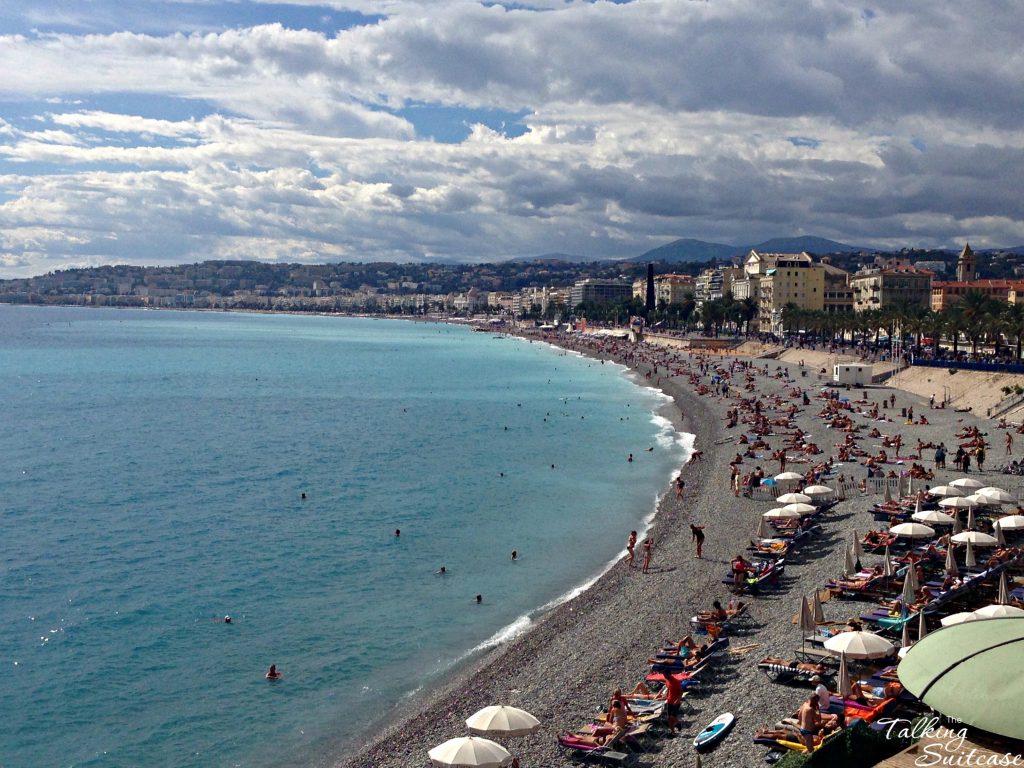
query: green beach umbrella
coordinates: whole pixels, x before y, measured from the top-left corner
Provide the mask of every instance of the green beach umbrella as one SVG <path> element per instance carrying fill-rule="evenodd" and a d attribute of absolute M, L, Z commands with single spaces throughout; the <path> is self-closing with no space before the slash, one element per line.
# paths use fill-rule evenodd
<path fill-rule="evenodd" d="M 997 618 L 988 620 L 961 623 L 931 634 L 915 645 L 898 667 L 897 674 L 904 687 L 928 706 L 947 717 L 955 718 L 970 726 L 1014 739 L 1024 739 L 1024 719 L 1020 715 L 1020 703 L 1024 698 L 1024 675 L 1007 674 L 1007 670 L 1017 669 L 1024 652 L 1024 620 L 1017 618 Z"/>

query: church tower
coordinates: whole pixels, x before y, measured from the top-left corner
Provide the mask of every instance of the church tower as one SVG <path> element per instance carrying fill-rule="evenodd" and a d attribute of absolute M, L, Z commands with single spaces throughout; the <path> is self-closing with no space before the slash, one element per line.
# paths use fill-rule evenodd
<path fill-rule="evenodd" d="M 969 244 L 966 243 L 958 258 L 956 268 L 956 280 L 960 282 L 966 282 L 975 280 L 977 273 L 975 255 Z"/>

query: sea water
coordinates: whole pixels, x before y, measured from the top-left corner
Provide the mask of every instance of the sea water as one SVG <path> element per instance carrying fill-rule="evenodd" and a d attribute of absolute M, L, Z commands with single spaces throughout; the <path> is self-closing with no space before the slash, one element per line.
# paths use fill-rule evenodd
<path fill-rule="evenodd" d="M 622 550 L 628 531 L 640 527 L 687 451 L 687 440 L 657 413 L 665 397 L 628 379 L 622 370 L 547 346 L 446 325 L 348 318 L 0 306 L 0 657 L 5 679 L 0 704 L 0 764 L 7 768 L 51 766 L 321 766 L 342 755 L 407 697 L 442 680 L 468 654 L 506 639 L 529 625 L 530 618 L 597 576 Z M 263 679 L 271 662 L 284 674 L 278 683 Z"/>

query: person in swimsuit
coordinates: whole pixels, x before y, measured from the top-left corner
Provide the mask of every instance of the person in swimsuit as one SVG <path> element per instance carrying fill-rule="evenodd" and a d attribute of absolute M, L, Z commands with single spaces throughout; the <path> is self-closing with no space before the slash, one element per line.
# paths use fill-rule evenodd
<path fill-rule="evenodd" d="M 264 677 L 268 680 L 277 680 L 281 678 L 282 674 L 276 670 L 276 664 L 272 664 Z"/>
<path fill-rule="evenodd" d="M 696 544 L 696 557 L 701 560 L 702 556 L 702 549 L 705 538 L 704 530 L 704 526 L 699 526 L 691 523 L 691 540 Z"/>
<path fill-rule="evenodd" d="M 643 543 L 644 557 L 642 568 L 642 573 L 647 574 L 649 572 L 651 557 L 651 552 L 653 544 L 653 540 L 651 537 L 647 537 Z"/>
<path fill-rule="evenodd" d="M 626 566 L 632 568 L 635 558 L 635 548 L 637 541 L 637 532 L 634 530 L 630 532 L 627 542 L 627 553 Z"/>

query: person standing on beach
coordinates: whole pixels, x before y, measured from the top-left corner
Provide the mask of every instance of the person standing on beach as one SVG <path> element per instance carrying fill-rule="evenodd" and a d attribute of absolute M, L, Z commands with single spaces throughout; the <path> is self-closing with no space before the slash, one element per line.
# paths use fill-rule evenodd
<path fill-rule="evenodd" d="M 635 558 L 635 548 L 637 541 L 637 532 L 634 530 L 630 532 L 627 542 L 627 553 L 626 563 L 627 567 L 632 568 Z"/>
<path fill-rule="evenodd" d="M 698 559 L 702 559 L 702 549 L 705 537 L 704 530 L 704 526 L 698 526 L 694 524 L 691 524 L 691 539 L 696 545 L 696 556 Z"/>
<path fill-rule="evenodd" d="M 665 680 L 666 688 L 666 696 L 664 710 L 667 717 L 667 722 L 669 730 L 669 737 L 674 738 L 676 734 L 677 724 L 677 717 L 680 710 L 682 695 L 682 686 L 680 681 L 670 672 L 664 672 L 663 676 Z"/>
<path fill-rule="evenodd" d="M 642 568 L 642 573 L 647 574 L 649 570 L 651 558 L 651 552 L 653 545 L 653 541 L 652 537 L 648 536 L 643 543 L 644 557 Z"/>
<path fill-rule="evenodd" d="M 676 489 L 676 499 L 682 499 L 683 497 L 685 487 L 685 483 L 681 474 L 677 476 L 675 483 Z"/>
<path fill-rule="evenodd" d="M 1005 432 L 1005 442 L 1006 454 L 1007 456 L 1012 455 L 1013 441 L 1012 436 L 1010 432 Z"/>

